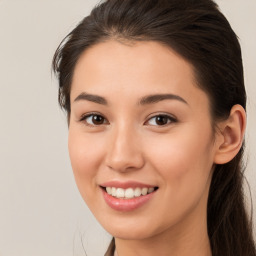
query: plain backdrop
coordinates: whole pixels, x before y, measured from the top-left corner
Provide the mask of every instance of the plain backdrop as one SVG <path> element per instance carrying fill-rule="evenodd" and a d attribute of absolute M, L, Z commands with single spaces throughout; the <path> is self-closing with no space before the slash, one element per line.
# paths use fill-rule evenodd
<path fill-rule="evenodd" d="M 68 131 L 64 114 L 59 108 L 57 102 L 57 83 L 50 70 L 52 57 L 57 46 L 64 37 L 84 16 L 88 15 L 91 9 L 98 1 L 94 0 L 0 0 L 0 256 L 84 256 L 83 245 L 86 250 L 88 256 L 102 256 L 109 242 L 110 237 L 97 223 L 78 193 L 74 180 L 68 156 L 67 145 L 67 137 Z M 243 53 L 246 86 L 248 94 L 248 125 L 246 138 L 248 155 L 246 176 L 251 187 L 253 204 L 256 212 L 256 117 L 256 0 L 216 0 L 239 37 Z"/>

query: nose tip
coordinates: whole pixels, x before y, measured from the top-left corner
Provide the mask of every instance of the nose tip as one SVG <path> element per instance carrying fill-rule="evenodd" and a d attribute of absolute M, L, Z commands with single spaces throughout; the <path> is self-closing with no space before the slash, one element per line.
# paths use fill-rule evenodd
<path fill-rule="evenodd" d="M 142 152 L 142 146 L 137 143 L 134 135 L 132 136 L 126 136 L 122 135 L 124 136 L 119 136 L 114 138 L 111 142 L 110 145 L 111 145 L 108 149 L 106 160 L 106 165 L 111 169 L 120 172 L 125 172 L 133 170 L 137 170 L 142 168 L 144 164 L 144 160 Z"/>
<path fill-rule="evenodd" d="M 141 161 L 140 156 L 131 157 L 127 155 L 124 154 L 126 153 L 122 153 L 122 156 L 118 157 L 117 156 L 113 157 L 107 161 L 107 164 L 108 168 L 112 169 L 112 170 L 120 172 L 124 172 L 141 169 L 143 166 L 143 161 Z"/>

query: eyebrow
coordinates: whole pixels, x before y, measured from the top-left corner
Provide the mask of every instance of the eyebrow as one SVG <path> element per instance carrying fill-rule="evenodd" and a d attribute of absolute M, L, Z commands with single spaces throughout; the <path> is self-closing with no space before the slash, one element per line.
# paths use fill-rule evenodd
<path fill-rule="evenodd" d="M 156 103 L 161 101 L 169 99 L 170 100 L 177 100 L 184 103 L 188 105 L 188 103 L 181 97 L 177 95 L 171 94 L 153 94 L 155 95 L 151 95 L 143 97 L 139 102 L 139 105 L 144 105 Z"/>
<path fill-rule="evenodd" d="M 89 94 L 84 92 L 82 93 L 75 98 L 74 102 L 84 100 L 90 101 L 96 103 L 103 105 L 108 105 L 107 100 L 103 97 L 97 95 Z"/>
<path fill-rule="evenodd" d="M 144 96 L 139 100 L 138 105 L 145 105 L 157 103 L 164 100 L 177 100 L 188 105 L 188 103 L 181 97 L 177 95 L 173 94 L 154 94 L 152 95 Z M 108 103 L 106 99 L 104 97 L 92 94 L 90 94 L 83 92 L 75 98 L 74 102 L 84 100 L 89 101 L 103 105 L 108 105 Z"/>

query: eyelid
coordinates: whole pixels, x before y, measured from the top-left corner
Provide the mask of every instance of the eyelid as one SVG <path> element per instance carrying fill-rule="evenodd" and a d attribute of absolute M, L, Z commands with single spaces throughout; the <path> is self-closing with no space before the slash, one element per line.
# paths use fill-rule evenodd
<path fill-rule="evenodd" d="M 82 122 L 86 125 L 92 127 L 98 127 L 104 125 L 109 124 L 108 120 L 106 119 L 104 115 L 98 112 L 91 112 L 83 114 L 79 119 L 78 122 Z M 84 121 L 88 118 L 94 115 L 100 116 L 104 119 L 104 123 L 102 124 L 96 125 L 90 124 Z"/>
<path fill-rule="evenodd" d="M 105 117 L 104 115 L 98 112 L 89 112 L 84 114 L 79 118 L 78 122 L 82 122 L 86 125 L 92 127 L 98 127 L 104 125 L 109 124 L 109 122 Z M 152 119 L 160 116 L 165 117 L 166 117 L 170 120 L 169 121 L 167 124 L 161 125 L 149 125 L 152 126 L 165 127 L 173 123 L 175 123 L 178 121 L 176 117 L 170 114 L 164 113 L 154 113 L 149 116 L 144 124 L 145 125 Z M 90 124 L 87 122 L 85 122 L 85 118 L 86 119 L 94 115 L 97 115 L 102 117 L 104 119 L 104 123 L 98 125 Z"/>
<path fill-rule="evenodd" d="M 178 119 L 174 116 L 170 114 L 164 113 L 155 113 L 153 114 L 147 118 L 147 121 L 143 124 L 147 124 L 149 121 L 150 120 L 159 116 L 166 117 L 170 120 L 169 121 L 167 124 L 163 125 L 150 125 L 152 126 L 165 127 L 172 124 L 173 123 L 179 122 L 178 121 Z"/>

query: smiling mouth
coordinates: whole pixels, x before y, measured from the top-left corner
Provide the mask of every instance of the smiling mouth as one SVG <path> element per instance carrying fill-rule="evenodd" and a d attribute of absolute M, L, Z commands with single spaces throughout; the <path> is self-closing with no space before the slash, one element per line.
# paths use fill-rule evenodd
<path fill-rule="evenodd" d="M 102 189 L 106 191 L 108 195 L 110 195 L 115 198 L 122 199 L 130 199 L 139 197 L 147 195 L 152 193 L 158 189 L 158 187 L 152 187 L 146 188 L 148 187 L 138 188 L 140 187 L 134 188 L 126 188 L 128 189 L 113 187 L 103 187 L 101 186 Z"/>

